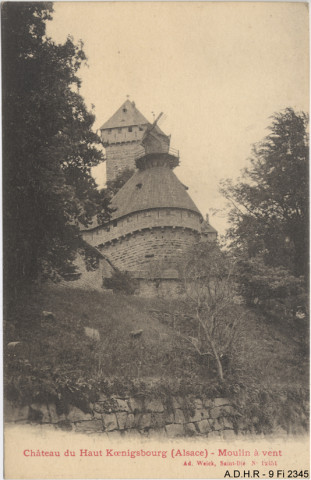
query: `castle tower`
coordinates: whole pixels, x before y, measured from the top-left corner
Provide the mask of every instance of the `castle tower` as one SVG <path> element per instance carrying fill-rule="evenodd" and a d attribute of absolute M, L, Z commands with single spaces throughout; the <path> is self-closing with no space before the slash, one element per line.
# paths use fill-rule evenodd
<path fill-rule="evenodd" d="M 179 152 L 170 148 L 170 137 L 166 136 L 156 124 L 147 124 L 140 140 L 141 153 L 136 156 L 135 163 L 137 170 L 118 192 L 112 200 L 111 206 L 114 211 L 109 225 L 105 227 L 96 227 L 84 233 L 83 237 L 90 244 L 97 247 L 111 262 L 117 268 L 131 272 L 137 278 L 142 278 L 153 274 L 163 279 L 167 277 L 167 272 L 175 269 L 175 278 L 177 278 L 176 265 L 186 249 L 203 238 L 214 240 L 218 233 L 210 225 L 207 227 L 200 212 L 188 194 L 187 189 L 174 174 L 173 170 L 179 163 Z"/>
<path fill-rule="evenodd" d="M 135 168 L 135 152 L 140 144 L 149 122 L 138 110 L 133 102 L 127 99 L 108 121 L 104 123 L 100 129 L 100 134 L 102 142 L 106 150 L 106 167 L 107 181 L 114 180 L 118 174 L 128 168 Z"/>

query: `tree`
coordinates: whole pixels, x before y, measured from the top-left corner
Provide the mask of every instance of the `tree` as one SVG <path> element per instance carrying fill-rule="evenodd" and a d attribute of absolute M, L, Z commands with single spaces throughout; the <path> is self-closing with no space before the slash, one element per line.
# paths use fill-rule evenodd
<path fill-rule="evenodd" d="M 200 356 L 208 356 L 214 358 L 220 380 L 224 380 L 223 360 L 231 355 L 235 348 L 240 318 L 240 312 L 236 305 L 237 301 L 234 282 L 235 266 L 228 255 L 221 250 L 216 242 L 202 242 L 195 245 L 185 254 L 184 259 L 180 266 L 180 276 L 182 283 L 183 300 L 181 300 L 183 311 L 187 313 L 185 320 L 174 326 L 179 329 L 179 333 Z M 184 318 L 178 315 L 179 318 Z"/>
<path fill-rule="evenodd" d="M 283 111 L 272 116 L 272 122 L 269 127 L 270 133 L 259 143 L 253 146 L 250 167 L 244 170 L 241 178 L 235 184 L 230 180 L 223 181 L 221 188 L 222 193 L 229 202 L 230 207 L 229 218 L 230 228 L 227 234 L 233 246 L 248 259 L 260 254 L 268 266 L 283 266 L 298 276 L 307 275 L 308 269 L 307 255 L 309 238 L 308 225 L 309 208 L 308 171 L 308 162 L 309 146 L 307 130 L 308 126 L 308 116 L 304 113 L 297 113 L 292 108 L 288 108 Z"/>
<path fill-rule="evenodd" d="M 108 195 L 112 198 L 123 186 L 133 175 L 135 172 L 135 170 L 130 168 L 126 168 L 126 169 L 119 173 L 115 179 L 107 182 L 106 191 Z"/>
<path fill-rule="evenodd" d="M 252 306 L 256 305 L 264 312 L 273 317 L 279 317 L 284 323 L 284 320 L 297 320 L 297 315 L 298 311 L 303 312 L 305 317 L 308 309 L 308 297 L 303 279 L 303 277 L 298 277 L 291 274 L 283 266 L 273 267 L 266 265 L 262 257 L 257 256 L 249 259 L 240 259 L 237 263 L 237 282 L 239 286 L 239 292 L 245 300 L 247 305 Z"/>
<path fill-rule="evenodd" d="M 69 36 L 63 45 L 58 45 L 46 36 L 46 22 L 52 18 L 53 8 L 51 2 L 7 2 L 2 5 L 2 69 L 3 91 L 3 120 L 4 240 L 4 280 L 8 293 L 30 284 L 41 276 L 61 275 L 73 269 L 72 261 L 80 241 L 79 224 L 88 225 L 94 215 L 98 214 L 102 220 L 109 218 L 108 201 L 103 204 L 91 174 L 91 167 L 103 160 L 102 152 L 98 147 L 100 140 L 92 130 L 94 115 L 88 111 L 78 91 L 81 83 L 77 75 L 79 68 L 86 60 L 82 43 L 75 45 Z"/>

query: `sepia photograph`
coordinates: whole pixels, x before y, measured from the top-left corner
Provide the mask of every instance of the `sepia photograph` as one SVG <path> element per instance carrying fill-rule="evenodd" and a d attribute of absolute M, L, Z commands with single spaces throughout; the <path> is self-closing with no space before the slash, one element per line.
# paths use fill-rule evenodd
<path fill-rule="evenodd" d="M 310 478 L 309 437 L 309 3 L 300 2 L 216 2 L 6 1 L 1 3 L 2 78 L 3 270 L 3 367 L 4 479 L 222 478 Z"/>

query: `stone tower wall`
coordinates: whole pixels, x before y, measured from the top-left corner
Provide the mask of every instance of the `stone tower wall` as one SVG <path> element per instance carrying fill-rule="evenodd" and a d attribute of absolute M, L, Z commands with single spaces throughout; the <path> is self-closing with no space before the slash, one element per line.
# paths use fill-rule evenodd
<path fill-rule="evenodd" d="M 181 209 L 165 208 L 160 209 L 156 209 L 137 212 L 122 218 L 113 221 L 108 228 L 99 228 L 92 230 L 83 232 L 83 239 L 93 246 L 99 246 L 99 245 L 120 237 L 131 234 L 137 230 L 139 230 L 156 227 L 180 227 L 194 229 L 200 231 L 201 224 L 199 215 L 197 213 Z"/>
<path fill-rule="evenodd" d="M 181 259 L 184 251 L 200 239 L 200 234 L 192 230 L 188 229 L 168 227 L 158 227 L 137 232 L 107 244 L 100 249 L 105 256 L 111 261 L 113 265 L 121 270 L 126 270 L 134 272 L 143 271 L 153 273 L 153 268 L 156 268 L 156 264 L 162 265 L 163 268 L 174 268 L 177 260 Z"/>
<path fill-rule="evenodd" d="M 106 147 L 106 171 L 107 181 L 111 181 L 115 179 L 120 173 L 127 169 L 136 169 L 135 160 L 135 151 L 137 153 L 138 143 L 125 143 L 123 144 L 118 144 L 110 145 Z"/>

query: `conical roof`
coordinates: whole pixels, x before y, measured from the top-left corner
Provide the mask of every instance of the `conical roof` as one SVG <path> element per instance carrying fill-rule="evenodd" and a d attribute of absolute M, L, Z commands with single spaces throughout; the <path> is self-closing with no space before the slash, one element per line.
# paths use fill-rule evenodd
<path fill-rule="evenodd" d="M 113 116 L 100 127 L 100 130 L 125 127 L 139 125 L 144 125 L 149 123 L 147 119 L 142 115 L 136 107 L 134 102 L 129 101 L 131 100 L 126 100 L 121 106 L 113 115 Z"/>
<path fill-rule="evenodd" d="M 184 185 L 178 179 L 171 169 L 167 166 L 154 166 L 156 167 L 147 168 L 143 170 L 138 170 L 125 184 L 113 198 L 111 203 L 111 207 L 116 209 L 111 218 L 115 219 L 139 211 L 160 208 L 180 208 L 189 210 L 201 215 L 199 211 L 187 192 Z"/>

